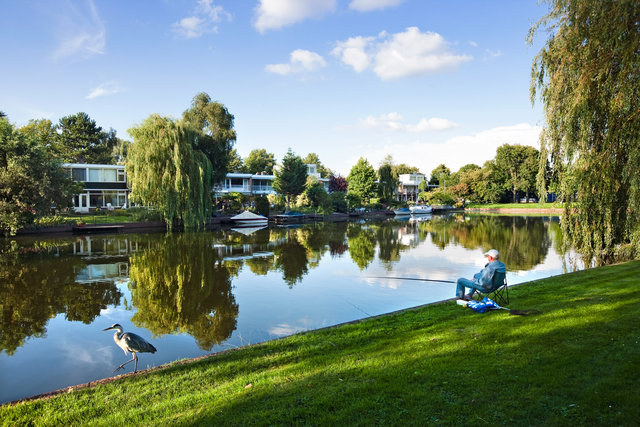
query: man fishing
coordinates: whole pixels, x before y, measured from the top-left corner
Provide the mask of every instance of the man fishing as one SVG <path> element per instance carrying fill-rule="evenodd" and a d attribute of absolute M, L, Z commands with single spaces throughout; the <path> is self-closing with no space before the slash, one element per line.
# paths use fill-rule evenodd
<path fill-rule="evenodd" d="M 488 262 L 482 270 L 474 275 L 472 280 L 464 278 L 459 278 L 457 281 L 456 298 L 463 299 L 469 301 L 471 300 L 476 290 L 485 293 L 489 292 L 493 290 L 493 278 L 496 271 L 506 273 L 506 267 L 499 259 L 499 253 L 496 249 L 492 249 L 483 255 L 487 257 Z M 468 294 L 465 294 L 465 288 L 469 288 Z"/>

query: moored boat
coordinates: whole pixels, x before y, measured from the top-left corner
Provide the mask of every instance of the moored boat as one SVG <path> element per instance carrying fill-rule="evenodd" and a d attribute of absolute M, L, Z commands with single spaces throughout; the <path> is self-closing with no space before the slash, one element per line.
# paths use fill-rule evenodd
<path fill-rule="evenodd" d="M 398 216 L 409 215 L 411 214 L 411 210 L 408 208 L 401 208 L 394 210 L 394 214 Z"/>
<path fill-rule="evenodd" d="M 241 227 L 253 227 L 266 226 L 268 223 L 268 218 L 248 211 L 245 211 L 240 214 L 230 218 L 234 225 Z"/>
<path fill-rule="evenodd" d="M 432 206 L 424 205 L 415 205 L 417 206 L 412 206 L 410 209 L 410 213 L 415 215 L 424 214 L 431 214 L 433 210 Z"/>

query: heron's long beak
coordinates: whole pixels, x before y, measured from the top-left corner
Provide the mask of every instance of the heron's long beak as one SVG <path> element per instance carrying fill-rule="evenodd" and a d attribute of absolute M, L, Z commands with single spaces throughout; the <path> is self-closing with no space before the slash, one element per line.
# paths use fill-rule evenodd
<path fill-rule="evenodd" d="M 109 327 L 102 330 L 103 331 L 113 330 L 115 328 L 111 327 Z"/>

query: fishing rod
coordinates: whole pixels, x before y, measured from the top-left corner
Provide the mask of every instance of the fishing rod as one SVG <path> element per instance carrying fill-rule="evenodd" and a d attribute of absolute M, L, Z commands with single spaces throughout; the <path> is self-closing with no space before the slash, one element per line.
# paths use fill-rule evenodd
<path fill-rule="evenodd" d="M 411 280 L 418 281 L 434 282 L 447 283 L 455 283 L 457 282 L 446 280 L 431 279 L 413 278 L 402 277 L 390 276 L 370 276 L 364 278 L 383 279 Z M 541 313 L 537 310 L 517 310 L 499 306 L 500 305 L 495 304 L 495 308 L 509 311 L 509 314 L 512 315 L 526 316 L 532 314 L 537 314 Z"/>
<path fill-rule="evenodd" d="M 456 283 L 455 281 L 445 280 L 434 279 L 412 278 L 405 277 L 385 276 L 375 277 L 370 276 L 364 278 L 381 279 L 391 279 L 406 280 L 423 281 L 430 282 L 451 283 Z"/>

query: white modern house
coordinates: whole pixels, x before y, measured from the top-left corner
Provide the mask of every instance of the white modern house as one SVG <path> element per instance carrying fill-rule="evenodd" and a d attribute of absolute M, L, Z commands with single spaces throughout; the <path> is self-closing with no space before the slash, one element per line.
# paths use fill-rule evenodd
<path fill-rule="evenodd" d="M 418 195 L 420 191 L 418 187 L 423 182 L 426 180 L 426 176 L 424 174 L 416 173 L 412 173 L 408 174 L 400 174 L 398 178 L 399 184 L 397 192 L 397 200 L 402 201 L 417 201 Z"/>
<path fill-rule="evenodd" d="M 226 194 L 232 192 L 236 192 L 249 195 L 266 195 L 275 193 L 272 187 L 274 175 L 257 175 L 245 173 L 228 173 L 223 181 L 223 182 L 214 186 L 214 192 L 217 194 Z"/>
<path fill-rule="evenodd" d="M 73 196 L 73 207 L 76 212 L 88 212 L 92 210 L 121 208 L 125 208 L 129 205 L 128 200 L 129 191 L 127 187 L 125 165 L 89 164 L 64 163 L 63 168 L 68 171 L 73 180 L 84 184 L 82 192 Z"/>
<path fill-rule="evenodd" d="M 274 175 L 241 173 L 228 173 L 223 182 L 214 186 L 214 192 L 219 195 L 235 192 L 248 195 L 265 195 L 277 193 L 273 189 L 273 185 Z M 307 172 L 308 176 L 312 176 L 324 185 L 325 191 L 328 191 L 329 183 L 329 179 L 321 178 L 320 173 L 317 172 L 317 166 L 314 164 L 307 164 L 308 171 Z"/>

